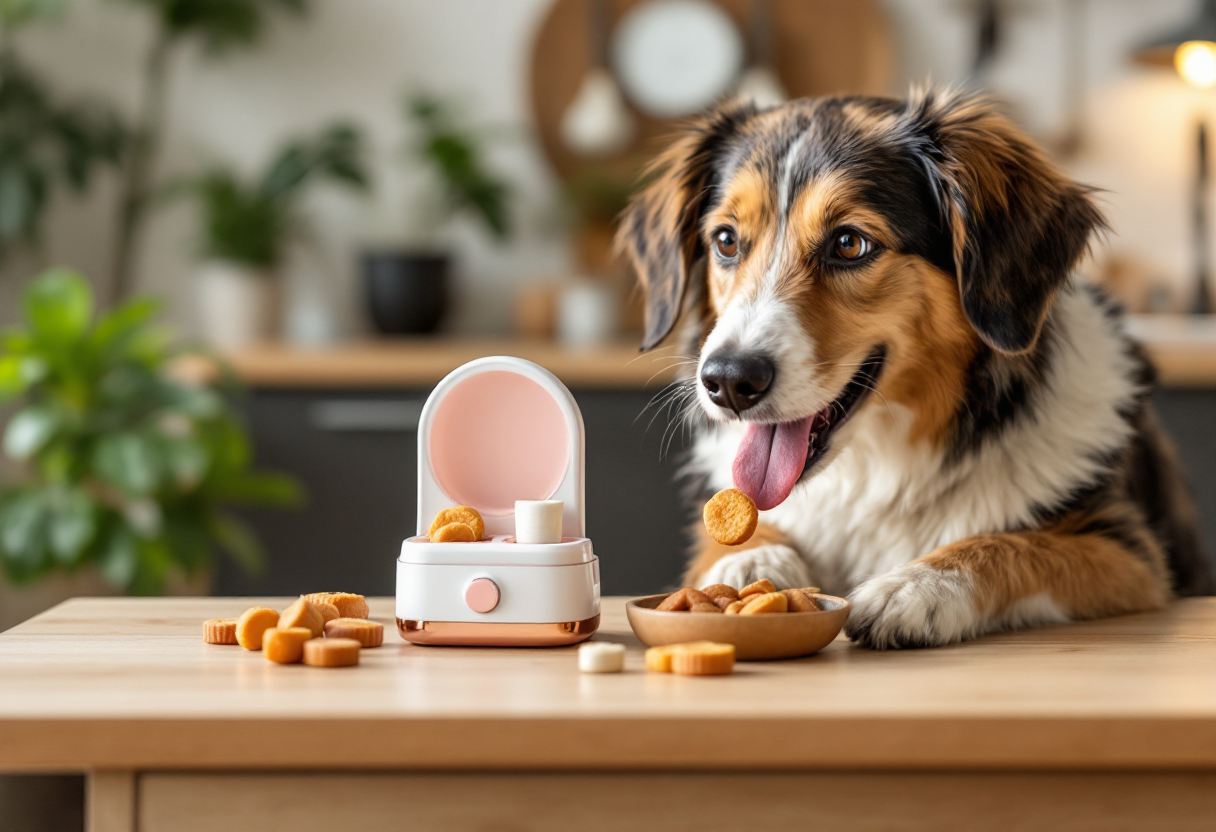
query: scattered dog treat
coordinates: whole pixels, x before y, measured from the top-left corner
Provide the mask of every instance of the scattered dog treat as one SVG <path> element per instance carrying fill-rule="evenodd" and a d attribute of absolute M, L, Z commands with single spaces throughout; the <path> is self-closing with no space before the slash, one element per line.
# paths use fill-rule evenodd
<path fill-rule="evenodd" d="M 444 543 L 461 543 L 474 542 L 478 539 L 473 529 L 465 523 L 454 522 L 443 526 L 436 530 L 430 537 L 431 542 Z"/>
<path fill-rule="evenodd" d="M 331 604 L 336 607 L 341 618 L 355 618 L 366 619 L 370 613 L 364 596 L 359 594 L 340 592 L 324 592 L 308 594 L 301 596 L 315 604 Z"/>
<path fill-rule="evenodd" d="M 279 613 L 275 610 L 265 607 L 254 607 L 247 610 L 238 618 L 236 626 L 236 638 L 239 645 L 249 650 L 261 650 L 263 645 L 263 635 L 265 631 L 277 626 L 279 621 Z"/>
<path fill-rule="evenodd" d="M 301 597 L 293 603 L 280 615 L 277 626 L 282 629 L 301 627 L 308 628 L 314 638 L 323 635 L 325 622 L 319 607 L 305 597 Z"/>
<path fill-rule="evenodd" d="M 339 610 L 334 604 L 321 602 L 312 601 L 322 616 L 323 622 L 326 623 L 341 617 Z"/>
<path fill-rule="evenodd" d="M 474 535 L 473 540 L 481 540 L 484 536 L 484 520 L 476 509 L 466 506 L 458 506 L 440 511 L 433 521 L 427 534 L 434 542 L 436 533 L 444 527 L 454 523 L 458 523 L 468 526 Z"/>
<path fill-rule="evenodd" d="M 561 542 L 562 530 L 563 500 L 516 500 L 515 505 L 515 539 L 517 543 L 528 544 L 552 544 Z"/>
<path fill-rule="evenodd" d="M 303 656 L 304 647 L 305 643 L 313 639 L 313 633 L 306 627 L 273 627 L 266 630 L 263 635 L 262 649 L 266 660 L 280 664 L 291 664 L 300 662 Z"/>
<path fill-rule="evenodd" d="M 237 618 L 211 619 L 204 622 L 204 641 L 209 644 L 232 645 L 237 645 Z"/>
<path fill-rule="evenodd" d="M 778 590 L 770 580 L 762 579 L 737 590 L 727 584 L 715 584 L 699 590 L 688 586 L 670 594 L 655 608 L 659 611 L 738 614 L 753 615 L 792 612 L 812 612 L 821 610 L 814 597 L 820 590 L 816 586 L 797 589 Z"/>
<path fill-rule="evenodd" d="M 357 640 L 364 648 L 374 648 L 383 645 L 384 629 L 382 624 L 364 619 L 348 618 L 337 618 L 325 623 L 324 632 L 327 639 L 343 638 Z"/>
<path fill-rule="evenodd" d="M 321 639 L 311 639 L 302 644 L 302 656 L 304 664 L 316 667 L 345 667 L 358 665 L 362 646 L 359 641 L 351 638 L 327 638 Z"/>
<path fill-rule="evenodd" d="M 740 545 L 750 539 L 757 527 L 758 519 L 758 510 L 752 499 L 738 489 L 731 488 L 720 491 L 707 502 L 703 510 L 703 519 L 705 527 L 712 538 L 723 545 L 732 546 Z"/>
<path fill-rule="evenodd" d="M 729 675 L 733 670 L 735 659 L 735 649 L 734 645 L 703 641 L 698 641 L 650 648 L 646 651 L 645 658 L 647 669 L 656 672 L 672 672 L 682 675 Z"/>
<path fill-rule="evenodd" d="M 581 672 L 588 673 L 613 673 L 620 672 L 624 669 L 625 645 L 605 642 L 589 642 L 581 645 L 578 651 L 578 667 Z"/>

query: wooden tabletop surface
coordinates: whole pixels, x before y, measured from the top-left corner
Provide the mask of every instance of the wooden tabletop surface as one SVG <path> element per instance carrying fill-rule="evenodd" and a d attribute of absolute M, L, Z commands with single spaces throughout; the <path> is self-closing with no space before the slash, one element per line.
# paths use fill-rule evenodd
<path fill-rule="evenodd" d="M 740 664 L 731 678 L 689 678 L 646 672 L 619 598 L 605 599 L 601 638 L 628 645 L 626 673 L 584 676 L 576 670 L 575 649 L 482 649 L 409 646 L 390 631 L 382 648 L 364 651 L 363 665 L 341 671 L 269 664 L 259 653 L 202 643 L 200 623 L 204 618 L 236 615 L 255 602 L 283 608 L 285 599 L 74 599 L 0 635 L 0 770 L 24 771 L 102 768 L 427 768 L 431 769 L 656 768 L 1069 768 L 1216 768 L 1216 598 L 1180 601 L 1164 612 L 1002 635 L 946 649 L 874 653 L 839 639 L 817 656 L 795 661 Z M 392 627 L 392 599 L 372 599 L 372 616 Z"/>
<path fill-rule="evenodd" d="M 310 348 L 273 343 L 237 351 L 224 356 L 238 376 L 253 387 L 304 388 L 430 388 L 451 370 L 475 358 L 491 355 L 515 355 L 546 366 L 570 387 L 614 389 L 658 389 L 675 378 L 682 359 L 675 348 L 665 347 L 641 355 L 634 340 L 583 349 L 574 349 L 549 341 L 503 338 L 415 337 L 356 341 Z M 1133 316 L 1128 328 L 1145 343 L 1157 367 L 1162 385 L 1173 387 L 1216 387 L 1216 317 L 1172 316 Z M 180 368 L 187 377 L 202 378 L 209 376 L 206 363 L 187 359 Z"/>

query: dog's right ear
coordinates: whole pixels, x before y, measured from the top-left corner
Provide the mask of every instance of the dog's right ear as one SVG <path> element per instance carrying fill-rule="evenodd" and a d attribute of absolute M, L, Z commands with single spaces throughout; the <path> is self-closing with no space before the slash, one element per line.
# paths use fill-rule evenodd
<path fill-rule="evenodd" d="M 692 122 L 669 148 L 656 159 L 648 169 L 650 181 L 632 200 L 622 216 L 616 237 L 617 249 L 624 253 L 633 265 L 645 295 L 645 332 L 641 350 L 648 350 L 660 343 L 673 329 L 681 313 L 687 288 L 696 263 L 705 253 L 699 234 L 699 222 L 713 194 L 716 167 L 741 126 L 755 114 L 757 108 L 751 102 L 728 102 Z"/>

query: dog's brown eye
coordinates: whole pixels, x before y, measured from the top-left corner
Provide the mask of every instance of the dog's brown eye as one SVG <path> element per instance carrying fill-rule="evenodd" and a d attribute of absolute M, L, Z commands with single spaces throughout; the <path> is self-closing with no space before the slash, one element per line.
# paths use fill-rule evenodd
<path fill-rule="evenodd" d="M 715 245 L 720 255 L 725 258 L 729 259 L 735 257 L 738 251 L 738 240 L 736 234 L 732 230 L 723 228 L 718 230 L 715 234 Z"/>
<path fill-rule="evenodd" d="M 834 254 L 838 258 L 846 260 L 857 260 L 867 255 L 872 250 L 872 244 L 865 238 L 855 232 L 844 232 L 839 234 L 835 241 Z"/>

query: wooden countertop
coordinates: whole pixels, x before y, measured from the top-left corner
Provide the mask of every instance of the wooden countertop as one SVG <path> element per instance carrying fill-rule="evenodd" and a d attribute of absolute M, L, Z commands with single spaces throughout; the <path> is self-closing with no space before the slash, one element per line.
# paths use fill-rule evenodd
<path fill-rule="evenodd" d="M 253 387 L 324 388 L 429 388 L 457 366 L 479 357 L 502 354 L 523 357 L 547 367 L 571 387 L 614 389 L 658 389 L 675 378 L 682 359 L 671 346 L 641 355 L 634 340 L 586 349 L 572 349 L 549 341 L 432 337 L 357 341 L 311 348 L 280 344 L 260 346 L 225 355 L 236 375 Z M 1128 328 L 1145 343 L 1159 371 L 1161 383 L 1169 387 L 1216 387 L 1216 318 L 1180 316 L 1131 316 Z M 188 359 L 180 368 L 187 377 L 201 378 L 209 374 L 205 363 Z"/>
<path fill-rule="evenodd" d="M 641 648 L 624 620 L 623 599 L 605 599 L 601 638 L 628 645 L 626 673 L 600 676 L 578 674 L 574 649 L 482 649 L 409 646 L 388 632 L 384 648 L 366 651 L 360 668 L 336 670 L 274 665 L 241 648 L 204 645 L 199 629 L 203 618 L 235 615 L 256 601 L 283 608 L 287 599 L 74 599 L 0 635 L 0 770 L 302 768 L 497 769 L 894 769 L 1216 769 L 1216 599 L 1181 600 L 1163 612 L 1007 634 L 945 649 L 875 653 L 839 639 L 817 656 L 795 661 L 741 664 L 732 677 L 689 678 L 645 672 Z M 391 626 L 392 599 L 372 599 L 373 617 Z"/>

